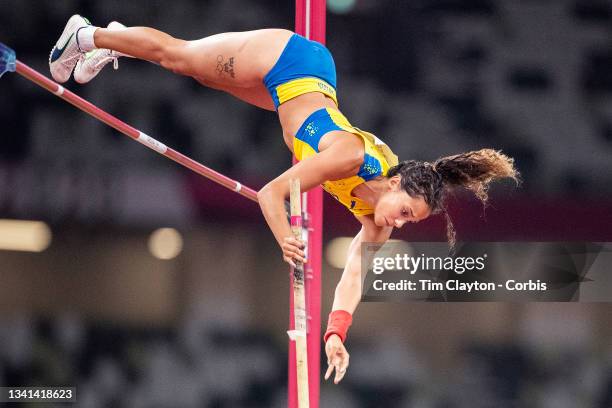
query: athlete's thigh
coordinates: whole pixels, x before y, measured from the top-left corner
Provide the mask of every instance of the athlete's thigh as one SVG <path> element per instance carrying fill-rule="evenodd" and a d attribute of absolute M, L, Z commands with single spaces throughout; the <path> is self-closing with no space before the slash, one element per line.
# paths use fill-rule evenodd
<path fill-rule="evenodd" d="M 260 85 L 264 77 L 274 65 L 293 32 L 281 29 L 264 29 L 256 31 L 224 33 L 189 42 L 179 52 L 184 52 L 190 54 L 185 58 L 190 64 L 189 71 L 198 75 L 193 75 L 205 80 L 224 86 L 240 88 L 252 88 Z"/>
<path fill-rule="evenodd" d="M 272 111 L 275 111 L 275 107 L 271 97 L 264 85 L 262 81 L 255 86 L 249 88 L 232 86 L 225 85 L 207 80 L 203 78 L 193 78 L 201 84 L 207 87 L 225 92 L 243 101 L 260 108 Z"/>
<path fill-rule="evenodd" d="M 229 87 L 222 89 L 225 91 L 239 99 L 260 108 L 271 111 L 275 111 L 275 107 L 272 98 L 263 84 L 261 82 L 260 85 L 251 88 Z"/>

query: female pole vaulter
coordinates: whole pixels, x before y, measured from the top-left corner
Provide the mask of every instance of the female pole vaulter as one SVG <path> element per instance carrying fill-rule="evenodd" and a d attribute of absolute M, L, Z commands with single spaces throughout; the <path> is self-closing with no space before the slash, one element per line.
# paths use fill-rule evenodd
<path fill-rule="evenodd" d="M 289 179 L 300 179 L 304 191 L 320 185 L 350 211 L 362 225 L 350 246 L 347 262 L 338 285 L 324 338 L 329 367 L 325 376 L 327 380 L 334 371 L 336 384 L 344 377 L 349 363 L 349 355 L 344 345 L 353 314 L 361 298 L 361 242 L 385 243 L 394 229 L 422 220 L 436 213 L 446 214 L 448 240 L 454 245 L 454 229 L 445 209 L 445 195 L 453 187 L 463 187 L 472 191 L 484 203 L 487 199 L 487 188 L 494 179 L 518 177 L 512 159 L 498 151 L 485 149 L 440 158 L 432 163 L 412 160 L 400 162 L 388 147 L 372 134 L 353 127 L 339 110 L 336 95 L 336 72 L 332 54 L 322 45 L 285 29 L 265 29 L 246 32 L 223 33 L 193 41 L 185 41 L 149 27 L 127 27 L 115 22 L 104 28 L 94 26 L 81 16 L 73 15 L 51 52 L 49 62 L 52 76 L 59 83 L 67 82 L 73 71 L 76 82 L 86 83 L 95 77 L 106 64 L 124 55 L 156 63 L 175 73 L 192 77 L 204 86 L 224 91 L 248 103 L 267 110 L 277 111 L 286 145 L 299 162 L 263 187 L 258 194 L 258 200 L 263 214 L 282 251 L 284 261 L 294 266 L 294 259 L 304 263 L 303 243 L 294 238 L 286 218 L 284 202 L 289 193 Z"/>

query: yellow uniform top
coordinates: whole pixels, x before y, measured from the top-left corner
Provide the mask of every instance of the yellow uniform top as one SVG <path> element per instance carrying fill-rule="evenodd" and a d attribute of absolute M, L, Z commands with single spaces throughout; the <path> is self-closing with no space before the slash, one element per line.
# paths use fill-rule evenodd
<path fill-rule="evenodd" d="M 322 185 L 323 189 L 329 193 L 356 215 L 366 215 L 371 214 L 375 211 L 369 204 L 351 194 L 354 188 L 361 184 L 378 176 L 385 176 L 389 168 L 398 164 L 398 159 L 388 146 L 371 133 L 365 132 L 351 125 L 346 118 L 340 111 L 330 108 L 323 108 L 312 113 L 304 122 L 293 139 L 294 154 L 299 161 L 317 154 L 320 139 L 327 133 L 336 130 L 342 130 L 359 136 L 364 140 L 365 148 L 364 161 L 356 175 L 343 179 L 326 181 Z"/>

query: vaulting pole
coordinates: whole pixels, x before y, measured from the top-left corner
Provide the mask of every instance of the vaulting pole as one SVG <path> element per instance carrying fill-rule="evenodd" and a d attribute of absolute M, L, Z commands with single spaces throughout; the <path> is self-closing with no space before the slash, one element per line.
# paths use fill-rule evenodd
<path fill-rule="evenodd" d="M 310 408 L 309 398 L 310 394 L 309 386 L 307 352 L 307 320 L 304 279 L 305 275 L 304 265 L 300 262 L 296 262 L 292 275 L 292 294 L 294 313 L 293 319 L 295 329 L 288 331 L 291 340 L 295 343 L 297 387 L 298 408 Z M 298 239 L 302 239 L 303 235 L 303 214 L 301 205 L 302 197 L 299 179 L 292 179 L 290 182 L 290 211 L 291 229 L 294 235 Z"/>

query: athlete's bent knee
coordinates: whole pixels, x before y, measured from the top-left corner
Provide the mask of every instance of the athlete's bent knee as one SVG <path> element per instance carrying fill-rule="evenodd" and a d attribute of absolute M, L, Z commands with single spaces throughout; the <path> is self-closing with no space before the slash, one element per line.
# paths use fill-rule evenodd
<path fill-rule="evenodd" d="M 178 74 L 185 75 L 191 75 L 191 65 L 188 60 L 186 50 L 186 46 L 187 42 L 177 39 L 175 43 L 174 41 L 170 44 L 165 44 L 160 50 L 160 65 L 166 69 Z"/>

